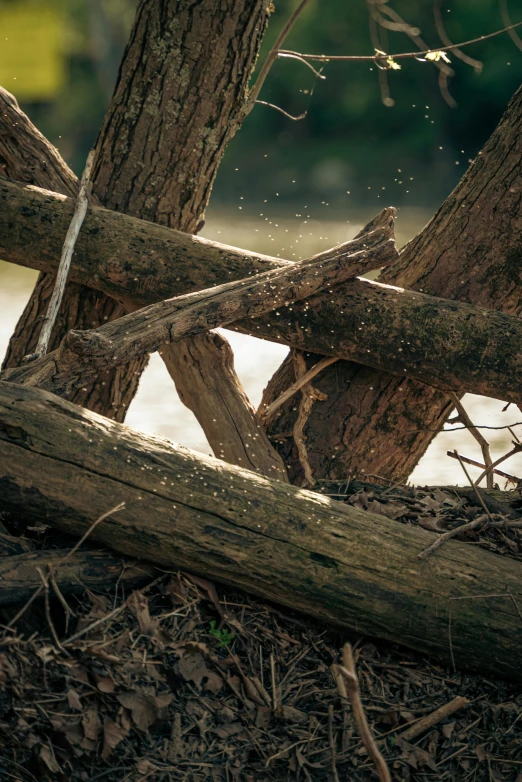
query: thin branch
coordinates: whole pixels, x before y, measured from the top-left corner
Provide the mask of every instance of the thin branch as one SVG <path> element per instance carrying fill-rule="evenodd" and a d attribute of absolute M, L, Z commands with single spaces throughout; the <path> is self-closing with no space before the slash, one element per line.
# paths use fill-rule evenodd
<path fill-rule="evenodd" d="M 420 559 L 423 559 L 427 557 L 444 544 L 448 540 L 455 537 L 462 532 L 468 531 L 474 529 L 484 523 L 489 521 L 488 516 L 482 513 L 480 516 L 469 522 L 463 524 L 445 533 L 438 536 L 431 545 L 422 551 L 416 556 Z"/>
<path fill-rule="evenodd" d="M 493 480 L 493 475 L 491 471 L 492 460 L 490 450 L 490 445 L 486 439 L 474 425 L 459 398 L 454 392 L 450 392 L 450 396 L 462 422 L 467 426 L 469 431 L 478 443 L 481 449 L 487 472 L 487 489 L 494 489 Z"/>
<path fill-rule="evenodd" d="M 490 521 L 493 525 L 494 520 L 491 514 L 479 492 L 476 484 L 474 484 L 459 454 L 455 451 L 456 458 L 457 458 L 475 495 L 483 509 L 487 515 Z"/>
<path fill-rule="evenodd" d="M 433 9 L 436 28 L 443 45 L 448 46 L 453 46 L 453 43 L 448 36 L 444 26 L 441 10 L 441 6 L 442 0 L 434 0 L 434 5 Z M 477 73 L 481 73 L 483 65 L 482 62 L 469 56 L 457 47 L 452 50 L 455 56 L 475 69 Z M 509 20 L 504 24 L 511 25 L 511 21 Z"/>
<path fill-rule="evenodd" d="M 292 115 L 287 112 L 283 109 L 275 104 L 266 101 L 260 100 L 255 100 L 255 104 L 265 105 L 278 111 L 288 118 L 294 121 L 298 121 L 304 119 L 307 115 L 306 111 L 299 115 Z"/>
<path fill-rule="evenodd" d="M 87 212 L 89 195 L 91 188 L 90 178 L 94 161 L 95 151 L 90 150 L 82 176 L 74 212 L 64 242 L 60 261 L 53 290 L 46 315 L 43 319 L 43 324 L 35 352 L 25 357 L 25 361 L 33 360 L 42 356 L 47 353 L 52 333 L 63 297 L 75 246 L 79 233 Z"/>
<path fill-rule="evenodd" d="M 300 56 L 296 54 L 285 54 L 279 53 L 278 56 L 282 58 L 286 57 L 289 58 L 296 59 L 306 65 L 314 74 L 318 78 L 325 80 L 326 76 L 323 75 L 321 71 L 316 70 L 308 61 L 304 59 Z"/>
<path fill-rule="evenodd" d="M 298 391 L 306 385 L 318 374 L 323 371 L 326 367 L 339 360 L 337 357 L 326 357 L 320 361 L 298 379 L 268 406 L 258 408 L 257 414 L 264 425 L 268 420 L 279 407 L 280 407 Z"/>
<path fill-rule="evenodd" d="M 343 649 L 343 665 L 336 665 L 335 670 L 344 677 L 346 688 L 352 704 L 353 715 L 361 738 L 370 758 L 374 763 L 376 767 L 380 782 L 391 782 L 391 776 L 385 761 L 380 751 L 369 727 L 360 694 L 359 685 L 354 663 L 351 645 L 347 642 Z"/>
<path fill-rule="evenodd" d="M 388 55 L 383 55 L 378 53 L 373 55 L 339 55 L 309 54 L 298 52 L 291 50 L 280 50 L 276 55 L 297 55 L 303 59 L 326 62 L 333 61 L 368 61 L 372 62 L 385 61 L 387 57 L 392 57 L 393 60 L 404 59 L 417 59 L 432 55 L 437 52 L 445 52 L 449 51 L 473 44 L 481 42 L 522 26 L 522 21 L 485 35 L 456 44 L 447 46 L 429 49 L 417 52 L 407 52 Z"/>
<path fill-rule="evenodd" d="M 510 474 L 501 470 L 494 468 L 492 472 L 504 478 L 517 486 L 521 484 L 522 480 L 516 476 Z M 483 470 L 487 469 L 485 465 L 477 461 L 467 457 L 461 455 L 460 458 L 467 464 L 478 467 Z M 452 458 L 457 459 L 457 457 L 453 451 L 447 451 L 447 455 Z"/>
<path fill-rule="evenodd" d="M 319 400 L 323 401 L 327 399 L 326 395 L 316 389 L 309 384 L 301 387 L 301 398 L 299 406 L 297 419 L 293 429 L 293 436 L 298 452 L 299 461 L 303 470 L 305 478 L 305 485 L 310 487 L 314 486 L 315 482 L 309 461 L 306 446 L 306 437 L 304 434 L 304 428 L 308 420 L 315 400 Z M 296 378 L 297 381 L 304 377 L 307 372 L 305 359 L 302 351 L 295 349 L 293 355 Z"/>
<path fill-rule="evenodd" d="M 498 465 L 512 456 L 522 451 L 522 444 L 516 443 L 511 451 L 508 452 L 495 461 L 490 467 L 487 467 L 475 482 L 474 486 L 478 486 L 481 480 L 491 471 L 498 466 Z"/>
<path fill-rule="evenodd" d="M 514 42 L 518 49 L 522 51 L 522 40 L 519 36 L 514 30 L 509 13 L 506 0 L 498 0 L 499 8 L 501 15 L 503 21 L 505 25 L 509 27 L 508 33 L 512 41 Z"/>
<path fill-rule="evenodd" d="M 262 66 L 256 81 L 250 91 L 249 100 L 249 106 L 247 113 L 251 111 L 260 93 L 262 87 L 267 77 L 272 66 L 279 55 L 280 47 L 284 41 L 307 4 L 310 0 L 302 0 L 289 18 L 281 31 Z"/>

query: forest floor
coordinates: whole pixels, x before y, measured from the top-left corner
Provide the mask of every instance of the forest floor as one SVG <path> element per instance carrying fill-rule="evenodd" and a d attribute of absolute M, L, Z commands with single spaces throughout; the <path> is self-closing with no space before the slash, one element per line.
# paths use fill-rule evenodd
<path fill-rule="evenodd" d="M 103 594 L 85 593 L 36 605 L 41 621 L 40 631 L 32 635 L 22 623 L 0 628 L 0 779 L 25 781 L 34 780 L 132 782 L 179 780 L 209 780 L 251 782 L 274 780 L 372 780 L 378 779 L 354 726 L 351 704 L 340 697 L 331 670 L 347 640 L 353 645 L 364 709 L 394 781 L 453 780 L 522 782 L 522 686 L 464 673 L 391 643 L 338 631 L 290 611 L 184 573 L 166 573 L 147 586 L 128 595 L 117 589 Z M 491 499 L 486 512 L 477 499 L 448 490 L 350 483 L 321 485 L 321 492 L 400 521 L 444 532 L 490 513 L 488 530 L 481 523 L 458 538 L 506 556 L 522 559 L 522 531 L 517 526 L 492 526 L 518 517 L 517 502 L 506 512 Z M 64 546 L 64 538 L 42 526 L 25 531 L 35 542 Z M 438 721 L 434 711 L 460 697 L 458 710 Z"/>

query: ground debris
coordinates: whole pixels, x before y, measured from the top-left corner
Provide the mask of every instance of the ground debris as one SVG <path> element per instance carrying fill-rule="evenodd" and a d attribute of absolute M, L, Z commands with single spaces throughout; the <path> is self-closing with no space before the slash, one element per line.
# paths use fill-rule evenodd
<path fill-rule="evenodd" d="M 142 780 L 331 780 L 332 757 L 329 730 L 329 710 L 333 705 L 333 734 L 338 778 L 359 781 L 376 779 L 353 724 L 350 704 L 341 702 L 330 666 L 339 663 L 343 643 L 348 639 L 353 644 L 363 703 L 371 728 L 395 780 L 501 779 L 514 782 L 522 766 L 521 728 L 522 691 L 514 685 L 454 673 L 414 653 L 383 642 L 339 633 L 231 590 L 209 588 L 209 583 L 182 573 L 167 575 L 132 595 L 88 593 L 68 599 L 77 621 L 66 633 L 63 607 L 57 600 L 51 609 L 61 645 L 59 649 L 45 637 L 25 638 L 8 629 L 0 634 L 0 775 L 5 779 L 86 782 L 97 779 L 131 782 Z M 433 725 L 412 739 L 411 726 L 459 696 L 470 703 Z M 81 638 L 67 642 L 82 628 Z"/>

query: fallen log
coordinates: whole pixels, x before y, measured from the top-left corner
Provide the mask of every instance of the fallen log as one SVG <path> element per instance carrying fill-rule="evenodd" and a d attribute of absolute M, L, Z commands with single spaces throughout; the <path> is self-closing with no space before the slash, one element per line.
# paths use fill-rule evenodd
<path fill-rule="evenodd" d="M 357 278 L 337 286 L 334 293 L 326 292 L 261 318 L 235 322 L 230 328 L 321 354 L 339 356 L 402 377 L 410 377 L 445 390 L 471 392 L 518 403 L 522 402 L 522 326 L 520 319 L 485 308 L 438 298 Z M 244 278 L 271 268 L 281 268 L 285 261 L 222 245 L 96 207 L 90 209 L 79 238 L 71 270 L 72 280 L 99 289 L 132 308 L 235 279 Z M 55 270 L 61 246 L 73 210 L 72 199 L 0 179 L 0 259 L 47 271 Z"/>
<path fill-rule="evenodd" d="M 82 331 L 71 330 L 66 336 L 59 349 L 17 368 L 6 370 L 0 374 L 0 379 L 35 386 L 67 398 L 106 370 L 125 364 L 139 357 L 159 350 L 162 346 L 192 337 L 219 326 L 224 326 L 240 318 L 252 318 L 291 304 L 367 271 L 381 268 L 395 259 L 398 254 L 395 247 L 393 223 L 394 210 L 386 209 L 372 222 L 375 229 L 358 240 L 346 243 L 303 262 L 262 273 L 248 278 L 154 304 L 92 330 Z"/>
<path fill-rule="evenodd" d="M 94 528 L 92 537 L 115 550 L 167 568 L 181 568 L 235 586 L 336 625 L 397 642 L 464 667 L 522 681 L 519 659 L 522 640 L 522 624 L 516 602 L 522 600 L 522 564 L 453 540 L 426 561 L 416 556 L 435 539 L 434 533 L 384 518 L 179 447 L 161 438 L 148 437 L 37 389 L 0 381 L 0 489 L 3 505 L 80 537 L 102 513 L 122 499 L 127 507 Z"/>
<path fill-rule="evenodd" d="M 56 585 L 61 594 L 71 594 L 80 593 L 88 589 L 98 590 L 107 588 L 116 584 L 123 588 L 133 588 L 158 575 L 158 570 L 148 563 L 125 559 L 109 551 L 81 550 L 70 555 L 68 550 L 58 549 L 38 551 L 0 558 L 0 606 L 13 605 L 28 600 L 36 590 L 42 587 L 42 579 L 39 571 L 49 577 L 51 589 Z"/>

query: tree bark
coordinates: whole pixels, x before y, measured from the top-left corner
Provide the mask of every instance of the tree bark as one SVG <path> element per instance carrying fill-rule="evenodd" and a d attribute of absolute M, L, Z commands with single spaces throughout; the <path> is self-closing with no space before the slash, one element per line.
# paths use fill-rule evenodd
<path fill-rule="evenodd" d="M 324 293 L 260 318 L 236 322 L 230 328 L 309 351 L 339 356 L 400 376 L 399 387 L 406 383 L 405 375 L 430 385 L 460 393 L 468 391 L 519 403 L 522 371 L 521 320 L 499 312 L 355 278 Z M 270 268 L 281 268 L 289 262 L 222 245 L 94 207 L 89 212 L 81 232 L 71 270 L 71 279 L 97 288 L 135 308 L 162 299 L 263 272 Z M 0 178 L 0 258 L 34 268 L 54 270 L 58 263 L 55 251 L 71 217 L 72 203 L 52 193 L 30 190 Z M 329 409 L 349 381 L 352 364 L 338 362 L 313 381 L 331 396 L 328 401 L 316 404 L 312 416 L 339 416 L 337 408 Z M 375 411 L 362 400 L 344 411 L 351 424 L 364 430 L 366 413 L 381 416 L 381 444 L 387 427 L 393 431 L 393 420 L 388 420 L 384 404 Z M 403 433 L 415 442 L 430 426 L 414 408 L 408 410 L 410 431 Z M 293 423 L 286 407 L 281 412 L 275 438 L 292 431 Z M 207 418 L 206 429 L 220 454 L 223 430 Z M 232 425 L 234 410 L 247 408 L 228 399 L 220 411 Z M 337 437 L 325 455 L 335 475 L 332 457 L 347 444 Z M 231 463 L 240 463 L 250 439 L 242 438 Z M 360 369 L 353 381 L 355 386 L 374 372 Z M 191 349 L 190 361 L 202 366 L 197 348 Z M 190 378 L 200 389 L 204 379 L 197 380 L 197 368 Z M 287 382 L 279 384 L 285 388 L 295 376 L 290 365 Z M 247 411 L 253 437 L 258 428 Z M 215 384 L 216 393 L 231 386 Z M 441 396 L 434 387 L 423 392 Z M 318 357 L 310 356 L 308 362 L 315 364 Z M 396 381 L 386 374 L 388 384 Z M 337 474 L 344 475 L 342 464 Z"/>
<path fill-rule="evenodd" d="M 492 136 L 456 188 L 424 230 L 403 250 L 397 262 L 391 265 L 379 279 L 383 282 L 520 316 L 522 310 L 521 283 L 522 255 L 522 89 L 518 90 Z M 453 406 L 449 397 L 441 391 L 410 379 L 394 377 L 354 363 L 338 362 L 320 376 L 315 384 L 329 400 L 315 405 L 306 428 L 308 456 L 316 479 L 370 473 L 397 480 L 408 476 L 446 420 Z M 291 362 L 286 360 L 269 384 L 264 400 L 267 404 L 296 379 Z M 291 482 L 303 480 L 296 449 L 291 440 L 283 439 L 278 447 L 288 468 Z M 274 440 L 290 429 L 296 414 L 289 404 L 268 430 Z M 317 362 L 317 356 L 308 356 L 309 365 Z M 480 363 L 480 353 L 476 353 L 476 368 Z M 430 384 L 429 378 L 416 377 Z M 501 359 L 497 368 L 502 371 Z"/>
<path fill-rule="evenodd" d="M 73 594 L 83 592 L 87 589 L 101 590 L 116 585 L 125 588 L 132 588 L 159 575 L 158 570 L 148 563 L 130 560 L 107 551 L 81 550 L 69 556 L 69 550 L 58 549 L 46 551 L 37 551 L 15 555 L 0 557 L 0 606 L 6 606 L 24 602 L 30 598 L 36 590 L 42 586 L 42 580 L 38 570 L 51 575 L 62 594 Z"/>
<path fill-rule="evenodd" d="M 457 666 L 521 680 L 522 676 L 518 660 L 522 635 L 520 618 L 513 601 L 522 601 L 522 564 L 461 542 L 450 541 L 429 558 L 421 560 L 416 556 L 436 538 L 434 533 L 379 516 L 193 452 L 156 437 L 142 435 L 39 390 L 0 381 L 0 488 L 3 505 L 80 537 L 95 519 L 119 500 L 125 500 L 125 509 L 95 526 L 91 537 L 130 557 L 140 557 L 160 567 L 185 569 L 248 591 L 325 621 L 367 635 L 390 639 L 450 662 L 452 653 Z"/>
<path fill-rule="evenodd" d="M 93 330 L 84 331 L 70 330 L 57 350 L 1 374 L 2 379 L 38 387 L 69 398 L 79 389 L 108 369 L 128 363 L 142 355 L 157 351 L 160 347 L 196 336 L 213 328 L 230 324 L 239 318 L 249 319 L 292 304 L 358 275 L 385 266 L 397 257 L 394 237 L 393 214 L 391 210 L 383 210 L 377 228 L 364 236 L 362 250 L 357 243 L 348 242 L 310 259 L 248 278 L 154 304 Z"/>
<path fill-rule="evenodd" d="M 104 206 L 193 233 L 200 229 L 215 175 L 226 146 L 240 125 L 246 110 L 248 84 L 270 11 L 264 0 L 226 0 L 217 6 L 210 0 L 195 4 L 189 0 L 140 0 L 128 45 L 124 54 L 114 95 L 96 144 L 97 159 L 93 173 L 93 193 Z M 121 422 L 136 391 L 147 357 L 142 357 L 127 367 L 120 367 L 85 388 L 77 402 Z M 41 279 L 16 331 L 16 342 L 11 345 L 6 367 L 18 366 L 23 356 L 29 353 L 37 336 L 35 325 L 44 310 L 53 282 Z M 69 295 L 63 319 L 69 328 L 78 326 L 77 311 L 84 306 L 92 321 L 86 326 L 92 328 L 125 314 L 121 304 L 97 295 L 94 308 Z M 208 371 L 221 372 L 220 384 L 229 384 L 228 393 L 240 407 L 245 395 L 233 370 L 215 364 L 215 355 L 209 358 Z M 234 428 L 235 440 L 245 440 L 257 430 L 256 418 L 247 409 L 242 415 L 250 430 L 241 432 Z M 193 391 L 179 371 L 176 376 L 182 398 L 191 398 Z M 199 400 L 193 397 L 191 406 L 201 423 L 205 425 L 206 411 L 200 409 Z M 209 336 L 200 336 L 197 347 L 202 354 L 211 349 Z M 220 418 L 221 398 L 216 395 L 212 405 Z M 64 335 L 62 330 L 53 343 L 54 348 Z M 169 359 L 169 366 L 177 360 L 174 353 Z M 235 458 L 233 450 L 224 457 Z"/>

